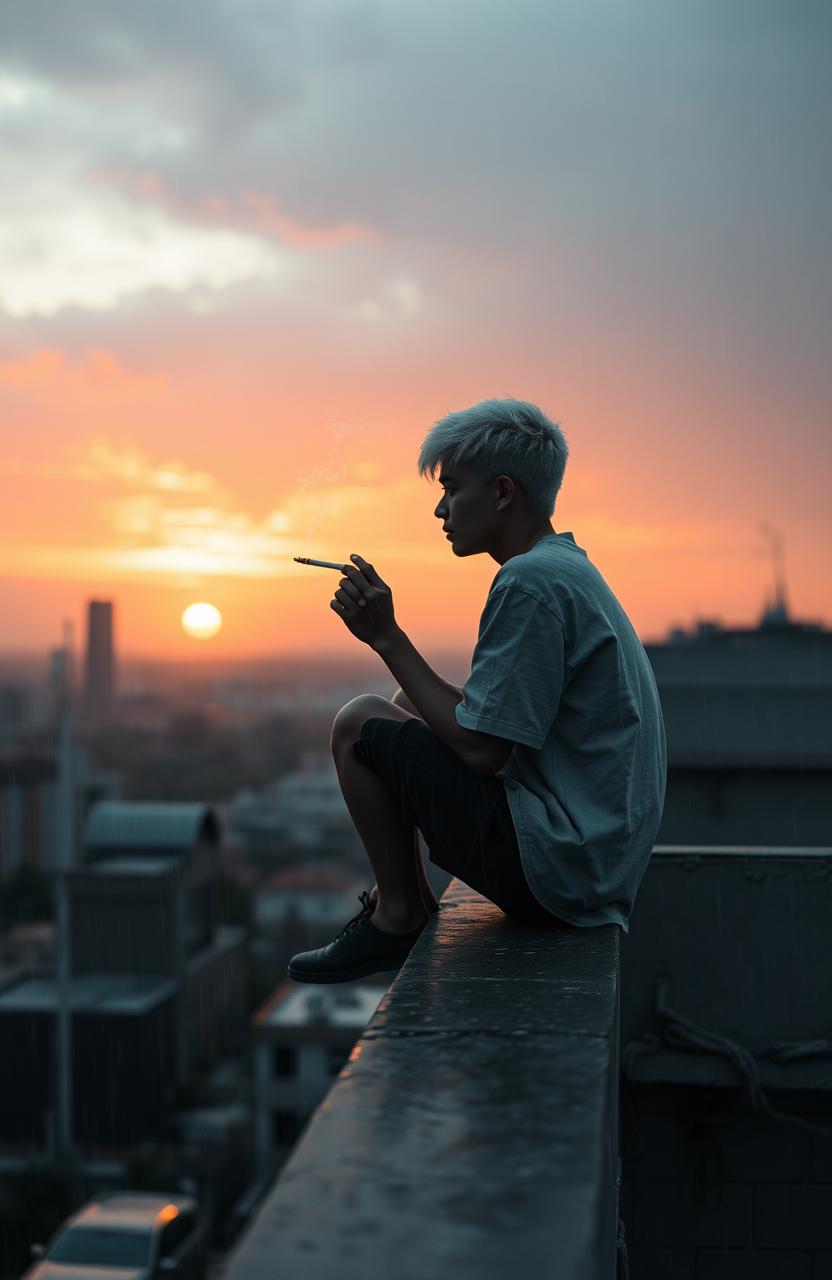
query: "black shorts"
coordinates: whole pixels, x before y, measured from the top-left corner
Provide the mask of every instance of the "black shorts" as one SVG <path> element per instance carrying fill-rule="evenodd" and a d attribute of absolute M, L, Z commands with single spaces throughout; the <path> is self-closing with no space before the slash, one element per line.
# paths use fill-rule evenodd
<path fill-rule="evenodd" d="M 428 849 L 431 862 L 453 875 L 500 908 L 508 916 L 526 923 L 566 924 L 546 910 L 533 895 L 523 872 L 517 840 L 503 784 L 499 776 L 478 777 L 465 768 L 458 756 L 420 719 L 403 720 L 372 716 L 362 724 L 359 740 L 350 748 L 354 759 L 372 769 L 399 803 L 405 825 L 419 827 Z"/>

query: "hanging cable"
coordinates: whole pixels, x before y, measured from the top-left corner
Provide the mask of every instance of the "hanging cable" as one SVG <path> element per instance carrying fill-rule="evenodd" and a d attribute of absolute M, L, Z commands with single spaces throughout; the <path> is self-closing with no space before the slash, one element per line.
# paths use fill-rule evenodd
<path fill-rule="evenodd" d="M 622 1051 L 622 1069 L 628 1080 L 634 1080 L 632 1065 L 636 1057 L 643 1053 L 656 1053 L 666 1046 L 682 1049 L 721 1054 L 729 1059 L 744 1084 L 750 1105 L 776 1120 L 795 1124 L 826 1137 L 832 1137 L 832 1129 L 808 1121 L 801 1117 L 778 1111 L 772 1105 L 759 1079 L 757 1058 L 770 1058 L 776 1061 L 788 1061 L 803 1057 L 832 1054 L 832 1039 L 789 1042 L 777 1042 L 765 1050 L 756 1053 L 723 1034 L 702 1027 L 668 1005 L 666 999 L 668 984 L 666 978 L 657 981 L 655 1013 L 661 1024 L 660 1034 L 648 1033 L 627 1044 Z"/>

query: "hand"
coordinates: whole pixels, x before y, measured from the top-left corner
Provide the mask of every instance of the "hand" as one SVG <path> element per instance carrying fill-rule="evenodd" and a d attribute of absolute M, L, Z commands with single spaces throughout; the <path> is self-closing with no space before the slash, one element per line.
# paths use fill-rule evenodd
<path fill-rule="evenodd" d="M 397 624 L 395 620 L 391 589 L 382 580 L 371 565 L 358 555 L 352 555 L 353 565 L 344 565 L 345 578 L 341 579 L 330 607 L 337 612 L 353 635 L 373 648 L 396 630 Z"/>

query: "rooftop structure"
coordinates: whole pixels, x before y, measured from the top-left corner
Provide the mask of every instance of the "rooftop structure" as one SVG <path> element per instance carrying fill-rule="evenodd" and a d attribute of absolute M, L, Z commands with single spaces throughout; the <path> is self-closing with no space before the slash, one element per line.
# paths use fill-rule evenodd
<path fill-rule="evenodd" d="M 368 1023 L 229 1263 L 226 1280 L 263 1280 L 278 1270 L 316 1280 L 343 1280 L 391 1273 L 410 1278 L 453 1275 L 461 1280 L 556 1274 L 560 1280 L 614 1275 L 617 1243 L 618 929 L 550 930 L 512 924 L 492 905 L 456 880 Z M 293 1017 L 308 1012 L 315 993 L 287 1004 L 286 1035 Z M 336 1006 L 324 994 L 320 1009 L 330 1018 Z"/>
<path fill-rule="evenodd" d="M 85 829 L 84 840 L 88 851 L 94 856 L 100 851 L 121 849 L 187 851 L 200 839 L 215 845 L 220 837 L 219 823 L 215 811 L 208 805 L 196 803 L 165 803 L 108 801 L 97 804 L 91 812 Z"/>

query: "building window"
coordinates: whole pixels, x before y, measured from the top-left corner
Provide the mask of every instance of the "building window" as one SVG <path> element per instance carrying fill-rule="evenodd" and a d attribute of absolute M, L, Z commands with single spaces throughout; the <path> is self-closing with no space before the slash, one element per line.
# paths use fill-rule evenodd
<path fill-rule="evenodd" d="M 273 1060 L 274 1074 L 283 1077 L 296 1075 L 296 1051 L 293 1047 L 277 1046 L 274 1050 Z"/>
<path fill-rule="evenodd" d="M 300 1120 L 294 1112 L 278 1110 L 273 1113 L 273 1139 L 275 1143 L 291 1143 L 296 1139 L 301 1127 Z"/>

